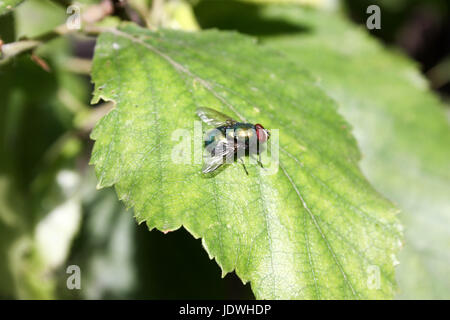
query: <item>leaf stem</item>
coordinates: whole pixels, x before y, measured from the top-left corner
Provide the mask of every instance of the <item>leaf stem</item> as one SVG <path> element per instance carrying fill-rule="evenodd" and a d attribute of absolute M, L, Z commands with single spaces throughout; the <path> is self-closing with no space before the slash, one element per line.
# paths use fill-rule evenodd
<path fill-rule="evenodd" d="M 1 56 L 1 60 L 5 60 L 11 57 L 19 54 L 23 52 L 28 51 L 35 48 L 40 44 L 41 44 L 41 41 L 31 40 L 22 40 L 24 41 L 20 41 L 1 45 L 0 48 Z"/>

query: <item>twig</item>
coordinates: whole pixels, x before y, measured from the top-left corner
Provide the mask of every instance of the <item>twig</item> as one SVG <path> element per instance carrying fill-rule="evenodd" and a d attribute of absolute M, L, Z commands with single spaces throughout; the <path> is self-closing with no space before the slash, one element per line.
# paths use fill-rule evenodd
<path fill-rule="evenodd" d="M 104 0 L 99 4 L 90 6 L 83 14 L 82 17 L 82 21 L 88 24 L 92 24 L 103 19 L 105 17 L 112 14 L 114 11 L 114 5 L 112 1 L 113 0 Z"/>
<path fill-rule="evenodd" d="M 84 74 L 90 74 L 92 65 L 92 61 L 91 59 L 87 59 L 75 57 L 66 58 L 63 68 L 68 71 L 75 73 Z"/>
<path fill-rule="evenodd" d="M 44 70 L 47 72 L 50 72 L 51 70 L 51 69 L 45 60 L 40 57 L 37 55 L 33 53 L 32 52 L 31 58 L 34 62 Z"/>
<path fill-rule="evenodd" d="M 1 51 L 1 60 L 5 60 L 11 57 L 19 54 L 23 52 L 28 51 L 35 48 L 41 43 L 40 41 L 32 40 L 21 40 L 23 41 L 14 42 L 12 43 L 4 44 L 0 47 Z"/>
<path fill-rule="evenodd" d="M 145 26 L 145 22 L 143 18 L 130 4 L 127 0 L 115 0 L 115 5 L 117 9 L 118 7 L 120 12 L 118 12 L 119 16 L 122 14 L 125 19 L 128 19 L 132 21 L 141 26 Z"/>

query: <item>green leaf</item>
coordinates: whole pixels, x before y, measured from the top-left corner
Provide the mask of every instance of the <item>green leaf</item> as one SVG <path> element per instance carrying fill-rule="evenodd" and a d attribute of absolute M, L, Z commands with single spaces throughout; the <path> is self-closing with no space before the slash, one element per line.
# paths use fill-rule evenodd
<path fill-rule="evenodd" d="M 51 31 L 57 26 L 65 23 L 67 16 L 64 8 L 57 4 L 51 1 L 33 0 L 29 0 L 19 7 L 14 13 L 16 20 L 16 38 L 27 37 L 31 37 L 29 38 L 40 36 Z"/>
<path fill-rule="evenodd" d="M 211 31 L 196 33 L 165 31 L 154 33 L 128 23 L 119 30 L 110 30 L 101 34 L 96 45 L 92 75 L 95 86 L 93 103 L 101 99 L 115 101 L 116 107 L 99 122 L 92 133 L 95 144 L 90 161 L 95 165 L 100 187 L 115 185 L 119 198 L 134 209 L 136 219 L 162 231 L 171 231 L 183 226 L 196 238 L 201 237 L 203 245 L 211 257 L 216 259 L 224 275 L 234 270 L 244 282 L 250 281 L 256 298 L 307 298 L 390 298 L 394 292 L 394 269 L 395 255 L 400 245 L 400 235 L 395 208 L 372 189 L 358 169 L 359 153 L 345 121 L 337 114 L 335 105 L 318 87 L 308 74 L 276 52 L 257 45 L 253 39 L 234 33 Z M 273 130 L 279 129 L 279 170 L 271 175 L 255 165 L 248 165 L 249 175 L 245 175 L 240 165 L 231 165 L 212 178 L 201 174 L 201 164 L 176 164 L 170 160 L 174 149 L 180 143 L 172 139 L 173 131 L 185 128 L 192 138 L 196 109 L 200 106 L 208 106 L 244 121 L 258 122 Z"/>
<path fill-rule="evenodd" d="M 339 108 L 354 127 L 354 131 L 363 153 L 362 170 L 377 189 L 400 206 L 404 211 L 401 217 L 405 227 L 406 248 L 400 253 L 398 276 L 400 291 L 399 298 L 418 299 L 450 299 L 450 277 L 448 272 L 450 237 L 450 198 L 450 128 L 441 102 L 429 89 L 425 79 L 420 74 L 416 66 L 402 55 L 387 50 L 360 28 L 354 26 L 339 15 L 293 8 L 283 8 L 267 7 L 259 13 L 268 21 L 280 19 L 295 26 L 306 28 L 308 32 L 265 39 L 267 43 L 280 50 L 300 66 L 307 67 L 319 80 L 323 89 L 339 102 Z"/>
<path fill-rule="evenodd" d="M 20 4 L 24 0 L 0 0 L 0 15 L 2 15 L 9 12 L 9 11 L 13 10 L 14 7 Z"/>

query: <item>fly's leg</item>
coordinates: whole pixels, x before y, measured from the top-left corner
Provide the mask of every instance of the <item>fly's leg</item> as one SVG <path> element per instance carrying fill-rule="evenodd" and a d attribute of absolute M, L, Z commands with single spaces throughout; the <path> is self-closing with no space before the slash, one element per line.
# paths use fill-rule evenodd
<path fill-rule="evenodd" d="M 248 171 L 247 171 L 246 167 L 242 158 L 239 158 L 239 160 L 241 163 L 247 175 L 249 175 Z"/>
<path fill-rule="evenodd" d="M 265 168 L 264 167 L 261 160 L 261 153 L 259 153 L 258 156 L 258 162 L 261 167 L 261 168 Z"/>
<path fill-rule="evenodd" d="M 252 159 L 256 160 L 256 161 L 260 166 L 261 168 L 265 168 L 264 167 L 261 160 L 261 154 L 259 154 L 257 159 L 256 157 L 255 159 L 254 155 L 251 155 Z"/>

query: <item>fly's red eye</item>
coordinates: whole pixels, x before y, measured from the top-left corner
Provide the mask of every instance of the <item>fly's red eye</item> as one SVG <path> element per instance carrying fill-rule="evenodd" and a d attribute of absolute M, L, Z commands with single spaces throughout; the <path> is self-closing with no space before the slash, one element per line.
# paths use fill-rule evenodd
<path fill-rule="evenodd" d="M 261 142 L 264 142 L 268 140 L 268 136 L 267 132 L 262 125 L 258 124 L 255 124 L 255 128 L 258 140 Z"/>

